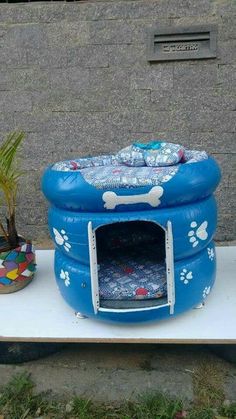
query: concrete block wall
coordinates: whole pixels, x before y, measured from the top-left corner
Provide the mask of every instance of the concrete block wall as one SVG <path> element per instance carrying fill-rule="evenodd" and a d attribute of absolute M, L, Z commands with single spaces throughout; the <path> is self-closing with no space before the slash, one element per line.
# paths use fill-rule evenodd
<path fill-rule="evenodd" d="M 48 238 L 45 201 L 40 191 L 40 179 L 45 166 L 55 161 L 72 157 L 113 152 L 135 140 L 163 139 L 181 143 L 189 147 L 203 149 L 215 156 L 222 168 L 223 178 L 217 193 L 219 204 L 219 225 L 216 239 L 223 241 L 234 240 L 236 235 L 235 220 L 236 205 L 235 201 L 236 155 L 235 123 L 236 97 L 236 4 L 234 0 L 110 0 L 104 1 L 59 2 L 39 2 L 12 4 L 0 4 L 0 130 L 1 138 L 7 132 L 17 128 L 25 130 L 27 137 L 23 147 L 22 164 L 27 173 L 20 186 L 18 202 L 18 226 L 20 233 L 39 241 Z M 218 47 L 216 59 L 193 61 L 166 62 L 150 64 L 147 60 L 147 29 L 158 26 L 181 26 L 216 23 L 218 27 Z"/>

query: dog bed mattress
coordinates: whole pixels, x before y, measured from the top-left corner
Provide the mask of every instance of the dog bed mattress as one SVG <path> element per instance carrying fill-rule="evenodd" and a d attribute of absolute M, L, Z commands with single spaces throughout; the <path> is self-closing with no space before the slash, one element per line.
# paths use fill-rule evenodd
<path fill-rule="evenodd" d="M 100 262 L 98 271 L 99 289 L 99 294 L 101 299 L 112 300 L 128 300 L 160 298 L 166 296 L 167 291 L 166 286 L 166 271 L 164 261 L 157 263 L 157 255 L 150 251 L 150 246 L 145 246 L 145 248 L 139 249 L 125 249 L 122 253 L 120 250 L 114 253 L 114 251 Z"/>
<path fill-rule="evenodd" d="M 149 144 L 134 144 L 121 150 L 115 155 L 106 155 L 62 161 L 54 164 L 46 171 L 43 180 L 43 190 L 50 202 L 56 207 L 68 210 L 84 212 L 94 212 L 146 210 L 151 207 L 163 208 L 193 202 L 211 195 L 219 180 L 220 174 L 217 164 L 204 151 L 188 150 L 176 144 L 161 142 L 156 142 Z M 184 190 L 184 194 L 179 192 Z"/>

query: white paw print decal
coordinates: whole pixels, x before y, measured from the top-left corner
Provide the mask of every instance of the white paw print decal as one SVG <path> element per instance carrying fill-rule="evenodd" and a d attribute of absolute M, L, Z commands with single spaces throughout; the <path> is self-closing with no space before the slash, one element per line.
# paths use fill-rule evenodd
<path fill-rule="evenodd" d="M 189 282 L 193 277 L 192 271 L 189 271 L 188 273 L 187 269 L 184 268 L 181 273 L 180 276 L 180 280 L 183 281 L 184 284 L 188 284 Z"/>
<path fill-rule="evenodd" d="M 205 287 L 203 291 L 203 297 L 204 299 L 209 295 L 211 288 L 210 286 L 206 287 Z"/>
<path fill-rule="evenodd" d="M 211 261 L 213 261 L 215 257 L 215 253 L 213 248 L 207 248 L 208 256 Z"/>
<path fill-rule="evenodd" d="M 192 221 L 190 225 L 192 229 L 193 230 L 190 230 L 188 234 L 190 243 L 192 244 L 192 247 L 196 247 L 200 241 L 196 239 L 205 240 L 206 240 L 208 236 L 206 229 L 208 225 L 208 223 L 209 222 L 205 221 L 198 227 L 197 223 L 196 221 Z"/>
<path fill-rule="evenodd" d="M 65 230 L 60 230 L 60 232 L 55 228 L 53 228 L 53 232 L 55 237 L 55 240 L 58 245 L 63 246 L 66 251 L 69 252 L 71 245 L 67 242 L 68 238 L 68 236 L 66 234 Z"/>
<path fill-rule="evenodd" d="M 63 271 L 65 270 L 61 269 L 60 276 L 60 278 L 64 280 L 65 285 L 67 288 L 70 284 L 70 279 L 68 271 Z"/>

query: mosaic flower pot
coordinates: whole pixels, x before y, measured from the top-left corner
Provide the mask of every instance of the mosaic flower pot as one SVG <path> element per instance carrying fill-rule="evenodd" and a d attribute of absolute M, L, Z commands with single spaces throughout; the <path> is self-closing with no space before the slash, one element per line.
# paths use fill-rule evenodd
<path fill-rule="evenodd" d="M 6 293 L 10 293 L 15 292 L 22 289 L 32 281 L 36 269 L 35 256 L 35 251 L 34 247 L 31 242 L 22 239 L 19 246 L 14 249 L 10 250 L 6 250 L 0 251 L 0 294 Z M 4 239 L 0 238 L 1 245 L 5 244 L 4 243 Z"/>

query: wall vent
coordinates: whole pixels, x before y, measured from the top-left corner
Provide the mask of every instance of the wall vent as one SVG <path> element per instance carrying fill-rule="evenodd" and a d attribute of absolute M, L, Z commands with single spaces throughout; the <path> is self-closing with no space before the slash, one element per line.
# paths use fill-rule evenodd
<path fill-rule="evenodd" d="M 217 25 L 200 26 L 159 28 L 150 30 L 148 41 L 148 61 L 150 62 L 199 59 L 216 58 Z"/>

